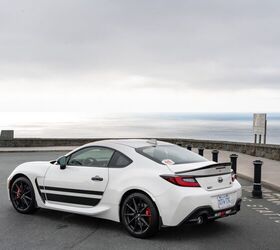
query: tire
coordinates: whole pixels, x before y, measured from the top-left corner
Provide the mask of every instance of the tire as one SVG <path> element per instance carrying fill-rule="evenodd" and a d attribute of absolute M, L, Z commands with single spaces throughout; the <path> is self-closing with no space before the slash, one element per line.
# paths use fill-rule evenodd
<path fill-rule="evenodd" d="M 18 213 L 29 214 L 35 212 L 37 209 L 36 201 L 35 196 L 34 190 L 32 184 L 28 178 L 24 177 L 20 177 L 13 181 L 11 188 L 10 189 L 10 197 L 12 204 L 16 211 L 20 212 Z"/>
<path fill-rule="evenodd" d="M 121 207 L 121 221 L 128 232 L 133 236 L 137 238 L 146 238 L 150 237 L 154 235 L 158 232 L 159 228 L 159 223 L 160 219 L 158 211 L 156 206 L 152 200 L 146 195 L 142 193 L 135 192 L 126 197 Z"/>

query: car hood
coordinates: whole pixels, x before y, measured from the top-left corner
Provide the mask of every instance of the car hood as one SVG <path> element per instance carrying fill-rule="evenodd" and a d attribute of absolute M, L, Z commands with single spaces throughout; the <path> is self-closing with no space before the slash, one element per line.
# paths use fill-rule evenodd
<path fill-rule="evenodd" d="M 35 167 L 47 165 L 49 166 L 50 165 L 50 161 L 29 161 L 31 162 L 26 162 L 19 165 L 19 167 L 28 166 L 32 167 L 31 166 Z"/>
<path fill-rule="evenodd" d="M 48 161 L 33 161 L 31 162 L 26 162 L 21 164 L 17 167 L 16 167 L 15 171 L 17 172 L 26 173 L 35 173 L 40 175 L 45 174 L 45 173 L 49 167 L 53 165 Z"/>

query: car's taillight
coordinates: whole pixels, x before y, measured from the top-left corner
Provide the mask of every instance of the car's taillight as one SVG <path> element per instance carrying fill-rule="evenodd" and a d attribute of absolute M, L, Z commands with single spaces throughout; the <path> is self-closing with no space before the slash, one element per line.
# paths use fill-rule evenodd
<path fill-rule="evenodd" d="M 232 181 L 233 183 L 236 179 L 236 175 L 232 170 L 231 175 Z"/>
<path fill-rule="evenodd" d="M 199 183 L 198 183 L 194 177 L 175 176 L 172 176 L 162 175 L 161 177 L 171 183 L 175 185 L 186 187 L 200 187 Z"/>

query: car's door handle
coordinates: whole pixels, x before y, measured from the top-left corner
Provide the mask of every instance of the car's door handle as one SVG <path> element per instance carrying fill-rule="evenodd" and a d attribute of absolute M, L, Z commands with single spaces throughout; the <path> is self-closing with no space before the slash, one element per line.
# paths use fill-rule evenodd
<path fill-rule="evenodd" d="M 92 177 L 91 180 L 94 181 L 103 181 L 103 178 L 99 176 L 94 176 L 96 177 Z"/>

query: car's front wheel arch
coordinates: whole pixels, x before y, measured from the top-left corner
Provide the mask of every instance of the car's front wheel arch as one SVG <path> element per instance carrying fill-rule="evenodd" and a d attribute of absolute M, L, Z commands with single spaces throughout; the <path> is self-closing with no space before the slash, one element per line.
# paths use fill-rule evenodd
<path fill-rule="evenodd" d="M 32 181 L 25 175 L 20 173 L 15 175 L 14 175 L 9 182 L 8 186 L 9 196 L 12 203 L 12 204 L 17 211 L 21 213 L 28 214 L 35 212 L 38 208 L 38 206 L 36 200 L 35 189 L 32 183 Z M 26 206 L 27 207 L 23 208 L 19 206 L 20 200 L 24 200 Z M 15 192 L 14 188 L 19 189 Z M 23 201 L 20 202 L 23 203 Z M 20 197 L 15 197 L 18 196 Z"/>
<path fill-rule="evenodd" d="M 31 180 L 25 175 L 21 173 L 17 173 L 19 174 L 14 175 L 9 182 L 8 185 L 9 191 L 12 185 L 13 185 L 14 181 L 21 177 L 25 177 L 26 178 L 31 182 Z"/>

